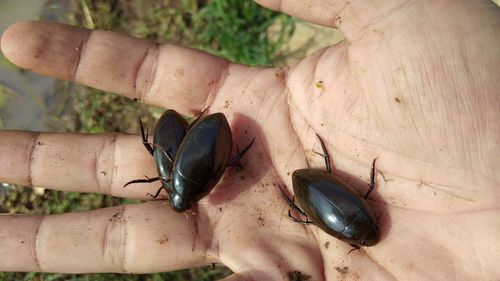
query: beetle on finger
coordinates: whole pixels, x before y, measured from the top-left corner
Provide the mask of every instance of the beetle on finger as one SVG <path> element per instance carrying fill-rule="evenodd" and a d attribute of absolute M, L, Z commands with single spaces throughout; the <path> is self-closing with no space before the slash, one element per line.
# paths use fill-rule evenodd
<path fill-rule="evenodd" d="M 197 202 L 211 191 L 219 181 L 227 166 L 235 166 L 253 144 L 254 139 L 240 152 L 231 159 L 232 143 L 232 133 L 225 115 L 221 113 L 214 113 L 198 119 L 189 126 L 181 120 L 182 116 L 170 109 L 160 119 L 155 127 L 153 144 L 147 143 L 147 133 L 145 134 L 141 124 L 141 129 L 144 145 L 155 158 L 159 177 L 131 181 L 125 184 L 161 181 L 162 186 L 152 198 L 156 198 L 163 188 L 169 193 L 171 207 L 178 212 L 182 212 L 191 208 L 192 203 Z"/>

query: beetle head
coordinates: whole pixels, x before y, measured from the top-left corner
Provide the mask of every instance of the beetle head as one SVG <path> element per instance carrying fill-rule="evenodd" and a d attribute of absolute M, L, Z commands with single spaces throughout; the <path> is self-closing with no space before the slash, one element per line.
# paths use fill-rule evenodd
<path fill-rule="evenodd" d="M 178 193 L 174 192 L 171 195 L 170 203 L 173 210 L 177 212 L 182 212 L 187 210 L 190 209 L 191 205 L 190 202 L 182 198 Z"/>
<path fill-rule="evenodd" d="M 360 238 L 359 243 L 359 245 L 362 246 L 372 246 L 378 243 L 380 239 L 380 232 L 377 225 L 375 224 L 374 226 L 364 233 L 364 235 Z"/>
<path fill-rule="evenodd" d="M 376 220 L 371 213 L 371 209 L 365 208 L 364 207 L 364 211 L 359 212 L 358 214 L 354 219 L 343 232 L 344 240 L 348 241 L 349 243 L 354 244 L 361 246 L 372 246 L 378 243 L 380 239 L 380 231 Z"/>

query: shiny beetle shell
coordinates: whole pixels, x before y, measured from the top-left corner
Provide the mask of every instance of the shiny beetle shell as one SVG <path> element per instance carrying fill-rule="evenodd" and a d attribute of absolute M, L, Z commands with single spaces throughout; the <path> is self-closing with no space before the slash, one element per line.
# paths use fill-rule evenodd
<path fill-rule="evenodd" d="M 296 200 L 301 208 L 312 221 L 325 232 L 339 239 L 354 245 L 367 246 L 375 245 L 380 239 L 380 233 L 376 219 L 370 207 L 364 198 L 346 184 L 332 174 L 328 172 L 317 169 L 301 169 L 295 171 L 292 176 L 293 187 Z"/>
<path fill-rule="evenodd" d="M 187 129 L 189 125 L 188 123 L 180 114 L 173 110 L 167 110 L 157 122 L 154 130 L 153 143 L 162 149 L 155 147 L 153 149 L 153 154 L 162 185 L 164 186 L 168 193 L 172 193 L 171 183 L 164 180 L 171 178 L 171 172 L 173 168 L 173 164 L 172 160 L 175 156 L 180 145 L 186 134 Z M 164 154 L 168 152 L 168 156 Z"/>
<path fill-rule="evenodd" d="M 232 147 L 232 136 L 230 128 L 226 118 L 222 113 L 216 113 L 207 116 L 201 119 L 190 128 L 177 151 L 172 170 L 172 182 L 171 205 L 174 210 L 180 212 L 189 209 L 192 203 L 199 200 L 210 192 L 221 178 L 230 158 Z"/>

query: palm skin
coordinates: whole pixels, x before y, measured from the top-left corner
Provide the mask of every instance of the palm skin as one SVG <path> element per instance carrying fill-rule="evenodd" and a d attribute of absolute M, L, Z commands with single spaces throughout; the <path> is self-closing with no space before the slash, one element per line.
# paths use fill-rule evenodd
<path fill-rule="evenodd" d="M 222 112 L 228 117 L 235 141 L 241 148 L 255 136 L 255 144 L 242 160 L 243 171 L 228 169 L 219 185 L 190 212 L 177 215 L 163 200 L 88 212 L 45 217 L 0 217 L 3 234 L 12 238 L 0 242 L 2 256 L 36 252 L 33 259 L 0 261 L 0 270 L 75 272 L 156 272 L 220 262 L 236 272 L 227 280 L 278 280 L 288 278 L 289 272 L 298 271 L 311 276 L 311 280 L 334 280 L 341 277 L 368 279 L 432 279 L 488 280 L 500 275 L 498 255 L 500 248 L 499 193 L 497 188 L 500 176 L 496 163 L 499 158 L 498 72 L 500 68 L 500 10 L 488 1 L 384 2 L 372 7 L 367 3 L 344 3 L 340 1 L 265 1 L 260 4 L 327 26 L 337 26 L 347 38 L 342 43 L 319 51 L 287 69 L 252 68 L 228 63 L 218 58 L 172 46 L 157 46 L 152 43 L 104 32 L 93 32 L 42 23 L 21 23 L 8 29 L 2 38 L 2 52 L 15 63 L 43 74 L 69 79 L 186 113 L 209 106 L 209 112 Z M 55 189 L 107 193 L 122 197 L 143 198 L 158 187 L 154 184 L 123 189 L 123 184 L 144 174 L 154 176 L 156 172 L 153 161 L 137 136 L 115 135 L 90 136 L 22 133 L 3 131 L 0 142 L 0 181 L 51 187 Z M 288 217 L 288 207 L 279 190 L 279 185 L 286 185 L 291 193 L 291 174 L 296 168 L 323 167 L 323 159 L 313 152 L 321 149 L 315 133 L 323 138 L 331 155 L 334 173 L 362 193 L 366 192 L 371 162 L 377 156 L 376 190 L 368 199 L 376 214 L 380 214 L 381 240 L 377 245 L 347 254 L 351 247 L 314 227 L 293 223 Z M 34 145 L 30 164 L 6 161 L 7 157 L 20 160 L 32 142 L 52 145 Z M 18 233 L 32 233 L 32 244 L 19 248 Z"/>

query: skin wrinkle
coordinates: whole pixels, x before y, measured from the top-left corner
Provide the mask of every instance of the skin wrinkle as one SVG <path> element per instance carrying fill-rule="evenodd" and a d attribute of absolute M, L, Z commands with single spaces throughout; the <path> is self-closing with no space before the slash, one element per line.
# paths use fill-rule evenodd
<path fill-rule="evenodd" d="M 485 135 L 485 128 L 486 119 L 484 123 L 474 117 L 471 119 L 474 135 L 475 133 L 475 141 L 471 144 L 470 142 L 469 144 L 475 151 L 479 151 L 478 155 L 472 155 L 471 163 L 481 163 L 481 159 L 486 159 L 480 156 L 484 155 L 480 145 L 482 137 L 480 137 Z M 482 103 L 479 100 L 481 95 L 478 95 L 478 97 L 472 97 L 472 103 L 474 103 L 474 108 L 479 108 Z M 473 110 L 470 105 L 466 105 L 468 109 L 472 116 L 474 115 Z M 472 170 L 473 165 L 469 166 Z M 481 168 L 486 168 L 486 165 Z M 473 93 L 476 90 L 472 90 Z M 482 169 L 486 171 L 488 169 Z M 474 84 L 469 84 L 472 85 Z"/>
<path fill-rule="evenodd" d="M 291 152 L 289 157 L 286 159 L 285 163 L 285 167 L 289 167 L 288 164 L 290 163 L 291 159 L 295 157 L 295 154 L 298 153 L 299 149 L 299 147 L 295 147 L 295 149 Z M 284 181 L 283 178 L 282 181 Z"/>
<path fill-rule="evenodd" d="M 139 61 L 135 69 L 133 76 L 135 77 L 133 87 L 134 91 L 136 94 L 137 97 L 137 87 L 139 76 L 140 71 L 144 66 L 147 57 L 148 57 L 151 47 L 149 47 L 146 51 L 143 56 Z M 140 94 L 139 95 L 140 97 Z"/>
<path fill-rule="evenodd" d="M 422 183 L 422 181 L 417 181 L 413 179 L 407 177 L 391 174 L 385 174 L 386 177 L 392 175 L 392 177 L 398 177 L 399 179 L 403 179 L 407 181 L 413 181 L 419 186 L 429 187 L 431 189 L 435 189 L 439 191 L 460 199 L 471 202 L 475 202 L 475 200 L 473 199 L 468 199 L 464 197 L 462 197 L 451 192 L 443 190 L 443 188 L 446 188 L 450 190 L 456 190 L 461 188 L 453 188 L 447 185 L 440 184 L 427 182 L 426 183 Z M 397 208 L 410 210 L 422 212 L 430 212 L 424 209 L 412 209 L 404 207 L 401 207 L 397 205 L 393 205 L 389 203 L 386 204 L 389 206 L 395 207 Z M 385 202 L 376 200 L 372 198 L 368 198 L 368 199 L 381 204 L 385 204 Z M 434 213 L 443 214 L 454 214 L 450 212 L 444 212 L 438 213 L 438 211 L 434 209 Z M 387 188 L 387 182 L 385 182 L 383 186 Z M 471 190 L 465 189 L 461 189 L 469 192 L 473 190 Z M 439 184 L 439 187 L 435 186 Z M 462 211 L 465 212 L 469 212 L 467 211 Z M 460 212 L 455 212 L 458 213 L 462 213 Z"/>
<path fill-rule="evenodd" d="M 94 179 L 95 183 L 99 190 L 103 189 L 102 188 L 102 187 L 99 174 L 100 174 L 99 170 L 100 160 L 99 154 L 102 154 L 102 148 L 100 153 L 96 151 L 94 154 L 94 159 L 93 163 L 94 167 Z"/>
<path fill-rule="evenodd" d="M 409 112 L 411 116 L 408 116 L 414 128 L 414 130 L 417 134 L 412 136 L 418 137 L 418 143 L 415 143 L 416 145 L 421 144 L 426 144 L 424 140 L 425 140 L 424 135 L 421 131 L 419 126 L 415 121 L 414 115 L 418 115 L 422 116 L 421 120 L 424 128 L 428 128 L 428 123 L 426 117 L 425 111 L 423 108 L 419 98 L 418 89 L 413 89 L 413 92 L 409 93 L 408 97 L 411 102 L 413 106 L 413 110 L 414 114 L 413 115 L 411 111 Z M 428 76 L 425 67 L 417 69 L 415 64 L 412 68 L 412 72 L 416 75 L 417 79 L 421 79 L 425 78 L 425 80 L 429 82 Z M 430 89 L 426 89 L 428 84 L 424 83 L 424 89 L 421 90 L 424 92 L 431 92 Z M 425 147 L 434 147 L 434 144 L 432 142 L 432 138 L 429 138 L 430 144 Z M 422 70 L 424 71 L 422 74 Z"/>
<path fill-rule="evenodd" d="M 255 71 L 251 71 L 251 76 L 246 79 L 245 80 L 245 84 L 240 84 L 244 91 L 248 90 L 250 85 L 260 86 L 261 90 L 265 92 L 266 90 L 266 88 L 261 88 L 263 87 L 257 84 L 260 81 L 255 81 L 255 76 L 256 78 L 257 72 Z"/>
<path fill-rule="evenodd" d="M 373 98 L 365 98 L 368 102 L 367 106 L 369 110 L 368 112 L 372 112 L 371 116 L 375 115 L 375 116 L 379 118 L 374 118 L 378 128 L 380 128 L 380 131 L 393 132 L 395 128 L 393 123 L 383 122 L 383 118 L 377 113 L 381 110 L 377 110 L 377 106 L 372 102 Z M 395 76 L 395 74 L 389 71 L 386 76 L 382 76 L 383 82 L 383 87 L 385 87 L 385 92 L 389 93 L 393 91 L 388 88 L 389 83 L 392 87 L 397 89 L 395 94 L 399 95 L 402 91 L 400 89 L 398 84 L 399 80 Z M 377 48 L 377 50 L 382 49 L 387 50 L 387 54 L 391 57 L 392 61 L 398 61 L 396 56 L 393 50 L 386 40 L 384 40 L 383 33 L 378 33 L 379 38 Z M 392 135 L 387 137 L 388 145 L 393 146 L 397 146 L 399 150 L 403 151 L 403 145 L 399 142 L 394 141 L 395 139 L 394 134 L 389 134 Z M 392 116 L 396 116 L 395 110 L 400 111 L 404 110 L 400 107 L 388 106 L 384 108 L 384 114 L 387 109 Z M 385 98 L 387 104 L 389 105 L 394 102 L 392 95 L 386 95 Z M 379 95 L 375 90 L 371 90 L 371 94 L 364 97 L 374 97 Z M 372 73 L 379 73 L 380 70 L 375 69 Z M 385 43 L 383 47 L 379 47 L 383 44 L 381 43 Z M 368 89 L 372 89 L 372 87 L 368 87 Z M 390 77 L 388 82 L 387 77 Z M 361 94 L 365 92 L 362 90 Z M 399 130 L 398 133 L 402 133 Z M 401 70 L 402 66 L 399 67 Z M 399 72 L 396 74 L 399 75 Z"/>
<path fill-rule="evenodd" d="M 209 256 L 212 257 L 219 259 L 220 255 L 220 245 L 219 241 L 215 238 L 215 234 L 217 229 L 219 225 L 220 218 L 219 214 L 214 218 L 210 220 L 213 221 L 213 226 L 211 227 L 212 231 L 211 236 L 212 234 L 212 240 L 211 238 L 210 244 L 206 249 L 205 254 L 204 252 L 205 261 L 207 261 Z"/>
<path fill-rule="evenodd" d="M 404 77 L 404 80 L 403 80 L 406 85 L 407 88 L 410 88 L 408 71 L 404 66 L 402 62 L 400 66 Z M 408 104 L 409 100 L 410 101 L 412 100 L 408 99 L 408 95 L 405 95 L 405 97 L 403 101 L 405 104 L 405 110 L 403 111 L 407 114 L 401 116 L 405 116 L 406 115 L 406 118 L 404 119 L 408 119 L 408 114 L 410 111 Z M 398 151 L 404 151 L 403 147 L 404 147 L 403 143 L 399 142 L 397 142 L 398 144 Z M 404 91 L 399 91 L 402 93 L 404 93 Z M 411 121 L 414 118 L 410 118 Z M 409 132 L 407 135 L 410 136 Z M 401 87 L 401 88 L 402 89 L 404 86 Z"/>
<path fill-rule="evenodd" d="M 124 232 L 123 248 L 121 252 L 122 254 L 123 259 L 121 263 L 121 268 L 122 268 L 124 272 L 130 272 L 126 269 L 125 265 L 127 264 L 127 253 L 128 237 L 128 233 L 127 228 L 128 224 L 127 223 L 128 219 L 124 216 L 124 227 L 123 225 L 125 234 Z M 125 204 L 122 211 L 122 216 L 126 211 L 127 205 Z"/>
<path fill-rule="evenodd" d="M 445 185 L 440 185 L 438 186 L 444 187 L 442 188 L 440 188 L 436 186 L 435 185 L 439 185 L 437 184 L 431 185 L 434 183 L 422 183 L 422 182 L 417 185 L 420 187 L 425 186 L 430 188 L 432 190 L 436 190 L 449 195 L 452 197 L 464 200 L 464 201 L 475 202 L 478 200 L 472 199 L 475 197 L 469 198 L 463 197 L 456 194 L 452 192 L 448 191 L 446 191 L 443 189 L 444 188 L 447 188 L 451 190 L 455 190 L 458 188 L 452 188 Z M 471 190 L 465 190 L 471 192 L 473 191 Z"/>
<path fill-rule="evenodd" d="M 468 236 L 471 237 L 472 237 L 473 241 L 471 243 L 472 247 L 470 247 L 474 250 L 474 254 L 473 257 L 474 261 L 477 266 L 474 266 L 474 268 L 479 268 L 481 271 L 481 276 L 485 276 L 483 278 L 483 280 L 487 278 L 485 277 L 488 276 L 486 271 L 483 267 L 479 266 L 482 264 L 480 259 L 478 258 L 482 255 L 480 255 L 478 244 L 480 247 L 480 243 L 478 243 L 480 239 L 476 239 L 480 237 L 473 236 Z M 467 228 L 468 231 L 469 229 L 472 233 L 473 229 L 471 228 Z"/>
<path fill-rule="evenodd" d="M 390 74 L 391 81 L 384 81 L 385 92 L 389 92 L 389 88 L 388 85 L 390 84 L 398 90 L 395 91 L 396 97 L 392 97 L 391 95 L 387 95 L 385 101 L 387 105 L 391 104 L 395 98 L 402 98 L 400 94 L 402 93 L 401 89 L 399 85 L 399 79 L 396 78 L 394 74 Z M 391 119 L 397 119 L 394 117 L 402 115 L 400 114 L 406 111 L 407 107 L 404 100 L 400 102 L 402 106 L 387 106 L 386 109 L 389 113 Z M 391 146 L 397 146 L 397 150 L 402 151 L 403 147 L 402 143 L 398 142 L 395 137 L 395 134 L 387 134 L 387 140 Z M 379 124 L 380 127 L 390 131 L 397 128 L 393 124 L 385 126 L 383 124 Z M 409 135 L 405 130 L 403 135 Z M 399 71 L 400 67 L 397 71 L 399 76 Z"/>
<path fill-rule="evenodd" d="M 366 33 L 370 31 L 372 26 L 376 23 L 387 18 L 393 13 L 397 11 L 402 9 L 409 8 L 413 3 L 417 4 L 417 1 L 413 0 L 408 0 L 399 4 L 394 7 L 380 13 L 379 15 L 375 16 L 371 19 L 363 26 L 359 28 L 360 32 L 354 37 L 353 37 L 351 41 L 356 41 L 362 38 L 367 38 Z"/>
<path fill-rule="evenodd" d="M 313 80 L 311 84 L 310 82 L 310 89 L 313 94 L 316 86 L 316 81 L 321 80 L 322 80 L 321 77 L 319 79 L 316 77 L 320 76 L 319 73 L 318 72 L 319 64 L 321 61 L 325 61 L 327 60 L 323 57 L 328 53 L 329 48 L 324 48 L 321 50 L 321 54 L 318 55 L 312 62 L 314 65 L 314 69 L 312 79 Z"/>
<path fill-rule="evenodd" d="M 39 216 L 38 221 L 34 235 L 35 237 L 35 244 L 34 242 L 33 247 L 31 250 L 32 253 L 34 258 L 35 258 L 36 265 L 38 269 L 37 271 L 43 272 L 46 271 L 42 269 L 40 265 L 38 253 L 39 245 L 39 232 L 41 225 L 44 220 L 45 216 Z"/>
<path fill-rule="evenodd" d="M 489 208 L 476 209 L 472 210 L 460 211 L 448 213 L 447 214 L 461 215 L 466 214 L 471 214 L 484 212 L 489 211 L 498 211 L 499 209 L 500 208 L 496 208 L 488 207 Z"/>
<path fill-rule="evenodd" d="M 76 56 L 70 71 L 69 75 L 70 79 L 68 80 L 76 81 L 76 77 L 78 77 L 78 72 L 81 60 L 86 50 L 87 44 L 90 38 L 91 35 L 92 37 L 93 32 L 91 31 L 86 30 L 83 35 L 79 44 L 76 50 L 77 52 L 77 56 Z"/>
<path fill-rule="evenodd" d="M 135 78 L 133 88 L 134 86 L 135 96 L 139 98 L 140 101 L 146 101 L 151 91 L 152 86 L 158 77 L 156 75 L 158 67 L 159 55 L 160 51 L 158 43 L 153 43 L 153 45 L 148 48 L 144 56 L 138 65 L 137 70 L 134 74 Z M 154 62 L 152 63 L 148 72 L 143 74 L 143 69 L 148 66 L 145 64 L 150 61 Z M 140 83 L 139 79 L 141 79 L 145 82 Z M 146 74 L 148 79 L 144 79 Z M 138 90 L 137 85 L 141 86 Z M 148 59 L 151 58 L 151 60 Z"/>
<path fill-rule="evenodd" d="M 475 102 L 474 96 L 468 97 L 467 93 L 460 92 L 456 94 L 458 94 L 459 98 L 462 102 L 458 103 L 462 105 L 465 112 L 462 116 L 473 117 L 470 119 L 464 120 L 461 122 L 470 121 L 472 124 L 472 131 L 475 137 L 475 141 L 468 145 L 468 146 L 472 145 L 473 146 L 480 143 L 480 139 L 479 135 L 480 131 L 477 121 L 473 113 L 471 108 L 471 104 Z M 466 88 L 468 92 L 476 92 L 470 89 L 470 85 L 473 85 L 472 77 L 474 77 L 470 67 L 469 60 L 467 56 L 466 43 L 462 40 L 457 50 L 460 54 L 464 63 L 463 65 L 459 65 L 469 74 L 464 76 L 467 77 L 467 81 L 462 81 L 466 84 L 464 88 Z M 468 169 L 472 169 L 475 156 L 470 154 L 471 149 L 464 149 L 467 157 L 467 161 L 464 161 Z M 466 134 L 462 134 L 462 141 L 465 145 L 466 141 L 464 139 L 465 135 Z M 459 76 L 460 72 L 461 71 L 457 71 L 456 76 Z M 459 78 L 453 81 L 461 81 Z M 476 151 L 480 151 L 480 149 L 473 149 Z M 460 48 L 461 45 L 464 48 Z"/>
<path fill-rule="evenodd" d="M 218 221 L 210 219 L 206 219 L 207 214 L 205 212 L 205 216 L 203 217 L 198 214 L 196 217 L 197 222 L 196 223 L 196 237 L 201 238 L 199 234 L 200 226 L 201 224 L 204 230 L 210 230 L 209 234 L 211 238 L 209 242 L 203 239 L 198 239 L 202 241 L 201 245 L 203 246 L 202 252 L 202 256 L 204 260 L 205 265 L 211 256 L 212 258 L 216 253 L 215 258 L 220 259 L 218 254 L 219 250 L 219 244 L 215 236 L 215 227 L 217 226 L 212 226 L 211 221 L 216 225 Z M 214 248 L 218 249 L 214 252 L 213 250 Z M 202 224 L 208 221 L 209 223 Z M 208 237 L 205 234 L 204 237 Z M 194 244 L 193 247 L 194 249 Z"/>
<path fill-rule="evenodd" d="M 29 153 L 30 157 L 29 158 L 30 163 L 29 166 L 28 177 L 27 182 L 28 180 L 28 186 L 33 187 L 33 169 L 35 154 L 37 146 L 38 141 L 40 134 L 39 132 L 36 132 L 36 134 L 34 137 L 33 141 L 33 145 L 31 146 L 31 150 Z"/>
<path fill-rule="evenodd" d="M 471 258 L 472 256 L 472 264 L 468 264 L 475 268 L 481 270 L 481 276 L 484 276 L 484 270 L 480 267 L 481 263 L 478 259 L 479 255 L 475 246 L 478 243 L 472 243 L 477 240 L 476 237 L 470 227 L 466 227 L 460 224 L 460 220 L 451 217 L 450 220 L 454 221 L 454 224 L 463 231 L 468 234 L 467 236 L 470 247 L 469 248 L 473 253 L 469 252 Z M 455 261 L 453 264 L 455 268 L 463 268 L 464 264 L 461 259 L 459 266 L 458 264 L 457 266 Z M 456 275 L 456 272 L 460 272 L 458 271 L 454 271 L 453 273 L 455 278 L 452 280 L 459 280 Z"/>
<path fill-rule="evenodd" d="M 252 76 L 247 79 L 244 80 L 246 81 L 245 85 L 241 85 L 243 89 L 243 91 L 245 91 L 250 88 L 249 85 L 257 85 L 254 81 L 257 74 L 257 72 L 253 71 L 252 72 Z M 257 116 L 257 112 L 254 111 L 255 107 L 251 107 L 253 111 L 254 116 Z M 261 87 L 261 92 L 266 92 L 267 89 Z M 265 101 L 263 100 L 259 102 L 261 103 L 259 104 L 264 104 Z M 262 107 L 260 106 L 256 108 L 260 109 Z M 218 91 L 221 89 L 219 88 L 217 91 Z M 208 103 L 208 99 L 207 97 L 207 101 Z M 226 81 L 225 79 L 224 83 Z M 227 75 L 226 78 L 228 77 Z"/>
<path fill-rule="evenodd" d="M 101 147 L 100 151 L 95 153 L 95 167 L 94 172 L 95 176 L 96 184 L 99 190 L 104 190 L 103 194 L 113 194 L 112 185 L 108 180 L 107 172 L 114 169 L 107 169 L 115 162 L 110 163 L 107 161 L 110 155 L 109 152 L 113 153 L 111 158 L 114 160 L 114 156 L 113 149 L 109 149 L 109 145 L 113 145 L 113 147 L 116 143 L 117 134 L 116 133 L 110 143 L 108 140 L 105 141 L 103 146 Z M 108 167 L 103 167 L 102 163 L 106 163 Z M 109 179 L 112 182 L 113 175 Z M 107 159 L 103 161 L 102 159 L 103 157 Z"/>
<path fill-rule="evenodd" d="M 216 98 L 218 94 L 225 84 L 227 80 L 230 75 L 230 70 L 229 68 L 233 65 L 229 62 L 225 61 L 224 66 L 220 69 L 218 79 L 212 83 L 208 85 L 207 93 L 205 93 L 206 98 L 205 99 L 205 100 L 202 104 L 202 108 L 205 109 L 209 107 L 213 103 Z"/>
<path fill-rule="evenodd" d="M 436 280 L 432 278 L 431 279 L 431 275 L 427 274 L 422 270 L 413 270 L 413 273 L 416 274 L 421 274 L 419 275 L 421 278 L 417 279 L 418 280 Z M 406 260 L 402 261 L 400 261 L 402 266 L 406 266 L 409 264 L 413 264 L 416 255 L 409 255 Z M 414 235 L 422 240 L 426 241 L 428 240 L 427 237 L 422 237 L 424 236 L 419 235 L 414 232 L 410 230 L 408 231 L 411 231 L 411 234 Z M 425 274 L 426 278 L 422 278 L 422 276 L 422 274 Z M 433 244 L 435 247 L 439 247 L 437 244 L 436 246 L 434 242 Z"/>
<path fill-rule="evenodd" d="M 445 78 L 444 81 L 451 81 L 456 71 L 456 66 L 451 63 L 448 63 L 450 67 L 449 68 L 453 71 L 447 72 L 449 71 L 443 71 L 441 72 Z M 445 137 L 452 142 L 456 142 L 459 147 L 463 149 L 463 140 L 458 138 L 454 135 L 449 136 L 447 135 L 443 137 Z M 450 111 L 446 110 L 444 114 L 447 120 L 450 120 L 451 125 L 456 120 L 456 116 L 453 116 Z M 439 56 L 440 60 L 439 61 L 439 70 L 443 69 L 447 69 L 445 66 L 446 62 L 441 59 L 441 56 Z M 441 131 L 446 132 L 451 131 L 449 132 L 454 132 L 454 130 L 448 130 L 447 124 L 443 122 L 441 125 Z M 445 108 L 453 107 L 453 104 L 448 104 L 454 102 L 454 100 L 450 100 L 450 102 L 443 100 Z M 436 113 L 434 104 L 430 104 L 431 108 L 430 111 L 432 115 Z M 444 86 L 439 85 L 437 90 L 441 92 L 445 91 Z M 438 45 L 434 37 L 429 37 L 436 46 Z M 457 95 L 456 91 L 453 95 L 457 98 L 459 98 Z M 433 51 L 429 49 L 427 52 L 430 53 Z M 440 161 L 443 161 L 443 158 L 439 158 Z M 457 143 L 461 140 L 462 144 Z M 434 91 L 428 91 L 432 94 Z M 455 49 L 452 47 L 453 53 Z M 434 150 L 433 153 L 437 153 Z M 449 42 L 446 40 L 447 44 Z M 448 45 L 453 45 L 452 43 Z M 429 139 L 432 140 L 432 138 Z"/>
<path fill-rule="evenodd" d="M 280 105 L 280 103 L 282 96 L 280 95 L 273 95 L 277 98 L 272 99 L 273 104 L 272 104 L 271 108 L 273 108 L 273 109 Z M 263 106 L 259 106 L 257 111 L 256 114 L 260 115 L 261 109 L 263 110 L 264 108 Z M 269 97 L 266 101 L 262 101 L 261 104 L 268 103 L 269 103 L 270 98 Z M 274 112 L 268 112 L 268 115 L 265 116 L 268 117 Z M 266 89 L 262 90 L 265 91 L 265 90 Z M 286 96 L 285 97 L 286 99 Z"/>
<path fill-rule="evenodd" d="M 103 257 L 107 257 L 109 255 L 108 253 L 108 249 L 107 244 L 108 246 L 108 239 L 110 230 L 109 221 L 108 224 L 106 226 L 106 230 L 104 234 L 103 241 L 103 254 L 102 252 Z"/>
<path fill-rule="evenodd" d="M 259 143 L 261 148 L 262 146 L 267 153 L 265 153 L 266 158 L 273 168 L 277 171 L 279 171 L 276 166 L 273 160 L 272 159 L 272 154 L 268 145 L 264 145 L 262 140 L 259 139 L 261 138 L 256 138 L 255 142 L 258 142 L 258 145 Z M 285 98 L 288 99 L 289 97 L 289 91 L 285 90 L 289 88 L 287 88 L 287 80 L 283 78 L 282 83 L 282 87 L 283 91 L 281 91 L 285 93 Z M 258 106 L 256 111 L 253 112 L 256 119 L 260 119 L 256 117 L 260 115 L 260 110 L 264 108 L 262 106 Z M 290 113 L 289 115 L 288 113 L 288 118 L 290 124 L 292 124 L 290 117 Z M 261 119 L 265 120 L 268 118 L 263 118 Z M 289 113 L 289 109 L 291 108 L 287 107 Z M 277 97 L 279 96 L 277 95 L 273 95 Z M 252 107 L 253 110 L 256 107 Z M 262 103 L 264 102 L 263 100 Z"/>
<path fill-rule="evenodd" d="M 128 219 L 124 216 L 127 206 L 126 204 L 121 206 L 120 210 L 116 213 L 107 221 L 106 226 L 106 230 L 103 238 L 103 261 L 110 260 L 113 267 L 117 266 L 121 272 L 130 272 L 126 269 L 127 255 L 127 251 L 126 251 L 128 243 L 128 238 L 127 223 Z M 123 240 L 119 248 L 113 247 L 114 245 L 110 245 L 111 242 L 109 238 L 113 238 L 112 232 L 118 227 L 125 233 Z"/>
<path fill-rule="evenodd" d="M 295 103 L 293 98 L 294 96 L 291 91 L 286 91 L 288 104 L 293 106 L 294 108 L 294 112 L 299 112 L 301 118 L 306 125 L 310 128 L 317 132 L 308 122 L 306 122 L 305 114 L 297 104 Z M 314 82 L 314 78 L 317 71 L 318 66 L 319 58 L 322 57 L 327 50 L 327 48 L 325 48 L 321 50 L 321 54 L 317 55 L 311 63 L 315 65 L 314 67 L 313 78 L 311 82 Z M 291 116 L 291 106 L 288 106 L 288 114 L 291 126 L 295 135 L 299 135 L 296 127 Z M 291 70 L 290 76 L 293 76 L 295 68 Z M 303 143 L 301 143 L 302 151 L 305 151 L 305 147 L 304 147 Z M 310 83 L 311 87 L 312 88 L 315 83 Z M 295 66 L 298 68 L 299 66 L 300 65 Z M 288 86 L 288 81 L 286 83 Z"/>
<path fill-rule="evenodd" d="M 117 147 L 118 138 L 120 137 L 120 134 L 115 134 L 115 135 L 112 141 L 112 149 L 109 150 L 112 151 L 111 164 L 110 162 L 109 166 L 112 167 L 111 172 L 109 183 L 109 187 L 108 188 L 109 194 L 112 194 L 112 188 L 114 185 L 115 179 L 116 179 L 119 168 L 116 163 Z"/>
<path fill-rule="evenodd" d="M 445 66 L 449 66 L 453 70 L 457 68 L 452 63 L 444 61 L 442 58 L 445 57 L 445 52 L 440 50 L 439 54 L 443 53 L 443 56 L 439 55 L 439 57 L 435 59 L 440 63 L 438 64 L 439 68 L 438 69 L 443 76 L 445 81 L 452 81 L 455 71 L 444 71 L 445 69 L 449 69 Z M 456 115 L 452 115 L 452 112 L 448 110 L 442 113 L 438 111 L 434 103 L 429 106 L 431 106 L 430 111 L 431 115 L 436 115 L 434 114 L 440 113 L 447 117 L 450 122 L 451 126 L 447 126 L 444 122 L 441 125 L 441 131 L 454 133 L 456 131 L 449 128 L 454 128 L 453 123 L 456 119 Z M 432 97 L 437 96 L 438 98 L 443 95 L 432 95 L 434 93 L 438 93 L 445 92 L 444 85 L 431 85 L 431 89 L 429 91 Z M 461 142 L 458 147 L 465 148 L 463 138 L 458 139 L 456 135 L 447 135 L 439 137 L 444 137 L 451 142 L 455 142 L 456 143 Z M 455 99 L 445 100 L 437 100 L 441 103 L 444 104 L 444 108 L 453 108 L 453 104 L 449 104 L 455 102 Z M 438 50 L 439 42 L 433 36 L 429 36 L 430 40 L 432 40 L 433 46 Z M 432 143 L 433 152 L 431 152 L 438 156 L 437 146 Z M 445 40 L 451 48 L 455 53 L 454 43 Z M 433 54 L 431 49 L 427 49 L 427 53 Z M 427 72 L 427 81 L 432 81 L 429 77 Z M 460 155 L 452 155 L 453 159 L 454 158 Z M 422 120 L 427 121 L 426 116 Z M 429 138 L 431 142 L 435 138 Z M 440 157 L 439 161 L 443 161 L 442 157 Z M 432 132 L 429 132 L 431 136 L 433 136 Z M 457 97 L 457 93 L 455 93 L 455 97 Z M 445 39 L 449 39 L 446 36 Z M 428 123 L 426 121 L 426 127 Z M 432 69 L 431 71 L 436 69 Z"/>
<path fill-rule="evenodd" d="M 397 279 L 394 274 L 393 274 L 389 271 L 389 267 L 387 267 L 378 262 L 377 259 L 373 258 L 367 251 L 367 250 L 370 251 L 370 249 L 368 246 L 367 248 L 363 248 L 358 250 L 361 254 L 361 250 L 370 260 L 373 264 L 376 264 L 379 269 L 382 270 L 388 274 L 394 279 L 392 280 L 397 280 Z M 327 280 L 326 278 L 325 280 Z"/>

